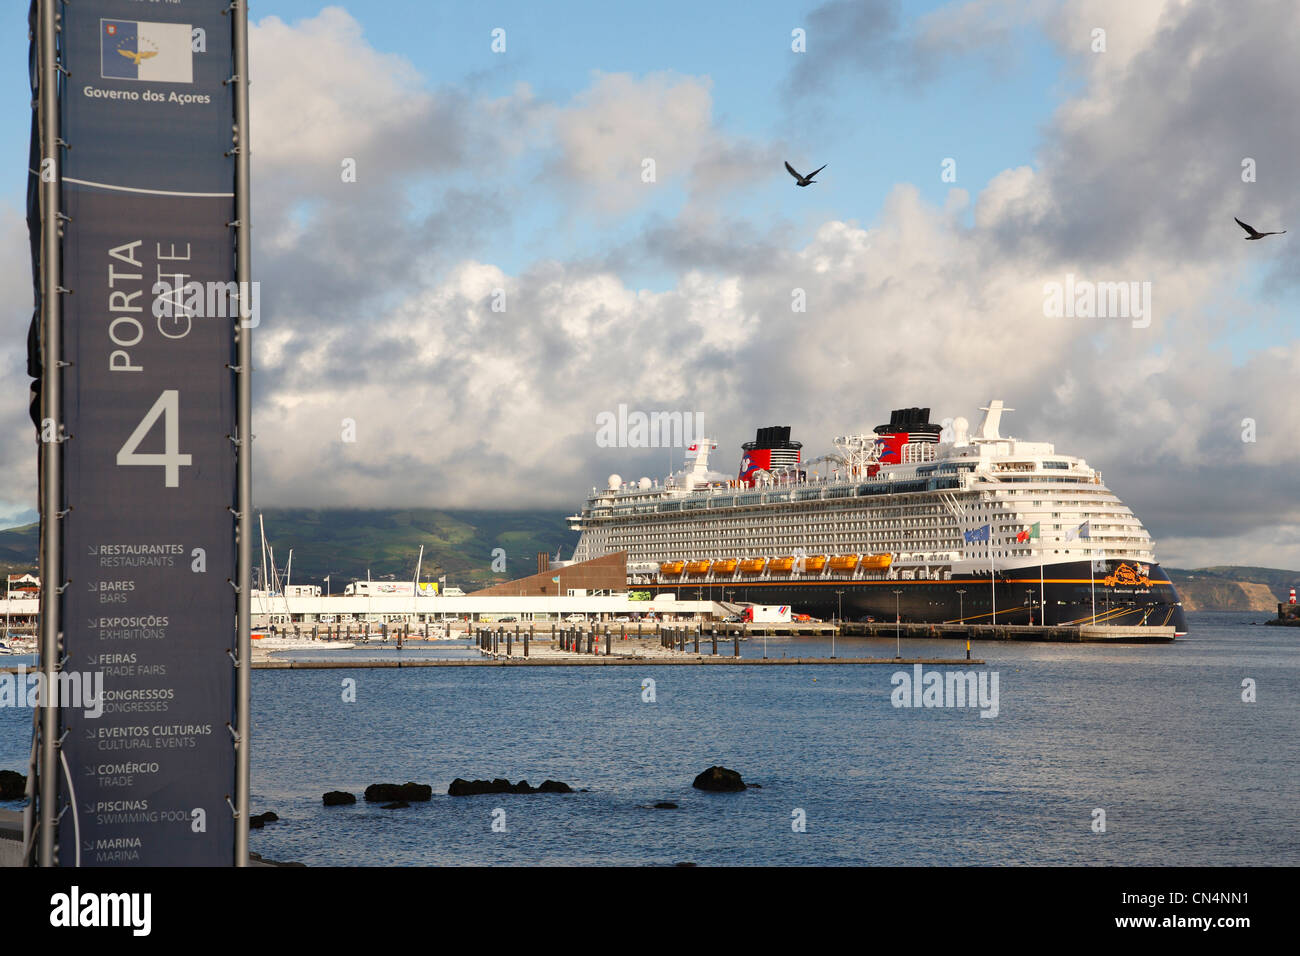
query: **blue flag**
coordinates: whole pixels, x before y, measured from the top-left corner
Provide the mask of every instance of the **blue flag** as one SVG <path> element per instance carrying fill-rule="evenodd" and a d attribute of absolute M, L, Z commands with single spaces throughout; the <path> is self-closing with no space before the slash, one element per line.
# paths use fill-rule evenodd
<path fill-rule="evenodd" d="M 990 535 L 990 525 L 986 524 L 972 531 L 965 531 L 965 543 L 985 542 L 989 541 Z"/>

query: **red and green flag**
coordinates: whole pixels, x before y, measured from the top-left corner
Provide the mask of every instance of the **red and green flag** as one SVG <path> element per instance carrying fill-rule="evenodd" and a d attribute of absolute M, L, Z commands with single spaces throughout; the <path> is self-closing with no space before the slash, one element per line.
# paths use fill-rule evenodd
<path fill-rule="evenodd" d="M 1024 543 L 1032 540 L 1036 540 L 1040 539 L 1040 522 L 1036 522 L 1032 526 L 1022 529 L 1017 535 L 1016 539 L 1018 543 Z"/>

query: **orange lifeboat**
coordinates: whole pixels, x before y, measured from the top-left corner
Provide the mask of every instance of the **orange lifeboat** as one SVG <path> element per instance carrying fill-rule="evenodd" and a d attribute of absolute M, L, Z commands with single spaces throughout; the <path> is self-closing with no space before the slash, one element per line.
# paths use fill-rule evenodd
<path fill-rule="evenodd" d="M 806 571 L 811 573 L 820 572 L 824 569 L 827 561 L 827 555 L 815 555 L 807 558 L 805 562 Z"/>
<path fill-rule="evenodd" d="M 865 556 L 862 561 L 862 568 L 869 570 L 884 570 L 889 568 L 892 563 L 892 555 L 888 553 Z"/>
<path fill-rule="evenodd" d="M 667 577 L 676 576 L 680 576 L 683 570 L 684 562 L 680 561 L 670 561 L 660 563 L 660 574 Z"/>
<path fill-rule="evenodd" d="M 738 563 L 737 559 L 732 558 L 730 559 L 721 559 L 713 562 L 712 572 L 716 574 L 730 574 L 735 571 Z"/>
<path fill-rule="evenodd" d="M 739 564 L 740 572 L 748 574 L 762 573 L 767 562 L 767 558 L 751 558 L 741 560 Z"/>
<path fill-rule="evenodd" d="M 774 558 L 770 563 L 770 570 L 774 573 L 789 572 L 792 570 L 795 559 L 793 556 L 785 556 Z"/>
<path fill-rule="evenodd" d="M 712 562 L 706 560 L 689 561 L 686 565 L 686 573 L 690 575 L 700 576 L 708 574 Z"/>
<path fill-rule="evenodd" d="M 839 555 L 835 556 L 830 559 L 830 566 L 833 571 L 853 571 L 858 566 L 861 556 L 857 554 L 851 555 Z"/>

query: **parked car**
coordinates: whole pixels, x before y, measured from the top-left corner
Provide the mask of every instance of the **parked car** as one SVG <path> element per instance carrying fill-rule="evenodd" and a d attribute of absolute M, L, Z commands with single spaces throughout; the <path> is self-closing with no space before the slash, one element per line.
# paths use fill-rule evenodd
<path fill-rule="evenodd" d="M 858 621 L 862 623 L 875 623 L 875 617 L 870 615 L 866 615 L 859 618 Z"/>
<path fill-rule="evenodd" d="M 516 623 L 518 620 L 518 618 L 514 616 L 504 616 L 497 619 L 497 623 Z"/>
<path fill-rule="evenodd" d="M 573 613 L 564 619 L 566 623 L 583 623 L 587 620 L 584 614 Z"/>
<path fill-rule="evenodd" d="M 734 614 L 726 616 L 723 620 L 724 623 L 742 623 L 742 617 Z"/>
<path fill-rule="evenodd" d="M 630 618 L 627 616 L 621 616 L 614 618 L 614 623 L 630 623 Z"/>

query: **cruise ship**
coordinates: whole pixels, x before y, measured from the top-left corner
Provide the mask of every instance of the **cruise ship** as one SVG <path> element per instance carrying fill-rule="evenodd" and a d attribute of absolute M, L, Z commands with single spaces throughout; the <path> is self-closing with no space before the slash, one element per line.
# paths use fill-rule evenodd
<path fill-rule="evenodd" d="M 686 468 L 662 481 L 610 475 L 605 487 L 593 489 L 580 514 L 569 517 L 571 529 L 582 532 L 573 559 L 578 562 L 625 550 L 629 588 L 733 603 L 778 604 L 825 619 L 923 622 L 1174 627 L 1176 635 L 1186 634 L 1185 616 L 1176 589 L 1156 561 L 1150 534 L 1084 459 L 1057 453 L 1053 444 L 1001 436 L 1002 416 L 1013 410 L 993 399 L 974 434 L 963 416 L 932 424 L 928 408 L 897 409 L 874 432 L 836 437 L 833 452 L 808 462 L 786 426 L 760 427 L 754 441 L 745 443 L 736 477 L 709 469 L 716 442 L 700 437 L 689 447 Z"/>

